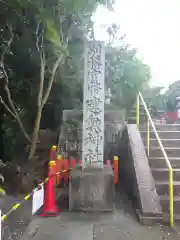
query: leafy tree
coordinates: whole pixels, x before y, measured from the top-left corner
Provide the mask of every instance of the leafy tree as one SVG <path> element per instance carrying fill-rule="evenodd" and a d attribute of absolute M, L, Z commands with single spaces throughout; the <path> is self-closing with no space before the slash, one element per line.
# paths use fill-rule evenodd
<path fill-rule="evenodd" d="M 150 106 L 154 111 L 161 110 L 165 110 L 166 106 L 166 100 L 164 94 L 163 95 L 162 90 L 165 88 L 163 87 L 148 87 L 143 91 L 143 95 L 145 99 L 148 104 L 148 106 Z"/>
<path fill-rule="evenodd" d="M 126 37 L 124 36 L 117 37 L 117 32 L 121 28 L 113 24 L 112 27 L 108 25 L 107 31 L 110 36 L 110 41 L 106 48 L 106 86 L 111 89 L 112 95 L 112 104 L 113 104 L 126 109 L 129 111 L 133 105 L 135 101 L 138 92 L 147 86 L 150 78 L 150 71 L 149 66 L 145 64 L 136 56 L 137 50 L 133 48 L 128 45 L 123 44 L 122 40 Z M 113 43 L 119 42 L 118 47 Z"/>
<path fill-rule="evenodd" d="M 90 1 L 80 0 L 76 1 L 72 0 L 55 0 L 51 1 L 47 0 L 14 0 L 12 1 L 9 0 L 5 1 L 1 1 L 1 55 L 0 59 L 1 71 L 1 83 L 4 90 L 1 95 L 1 102 L 7 112 L 18 124 L 26 139 L 31 144 L 29 158 L 31 159 L 35 152 L 43 109 L 49 98 L 53 84 L 61 79 L 65 84 L 65 77 L 62 76 L 63 69 L 68 66 L 71 48 L 70 43 L 74 37 L 73 28 L 82 27 L 84 24 L 82 39 L 90 37 L 91 28 L 89 26 L 91 16 L 98 4 L 106 4 L 111 9 L 113 1 L 97 0 Z M 31 113 L 28 112 L 31 107 Z M 88 19 L 85 23 L 85 18 Z"/>
<path fill-rule="evenodd" d="M 176 109 L 176 98 L 180 96 L 180 80 L 179 80 L 177 81 L 176 81 L 169 85 L 168 89 L 167 90 L 164 94 L 164 98 L 166 99 L 166 107 L 168 111 L 175 111 Z"/>
<path fill-rule="evenodd" d="M 91 17 L 98 4 L 105 4 L 110 10 L 114 1 L 96 0 L 87 1 L 85 0 L 30 0 L 8 0 L 0 2 L 0 26 L 1 32 L 0 37 L 0 65 L 1 69 L 0 78 L 0 99 L 3 107 L 1 113 L 5 120 L 4 122 L 6 135 L 14 143 L 19 140 L 19 127 L 30 146 L 30 153 L 29 158 L 32 159 L 36 149 L 36 145 L 38 138 L 39 129 L 42 122 L 43 109 L 49 105 L 46 103 L 52 103 L 51 109 L 59 114 L 63 108 L 81 108 L 83 95 L 82 91 L 83 81 L 83 44 L 85 40 L 94 38 L 93 29 L 93 24 Z M 133 49 L 129 46 L 122 43 L 124 36 L 118 37 L 116 33 L 120 31 L 120 26 L 114 25 L 106 27 L 109 35 L 109 42 L 106 46 L 106 87 L 111 89 L 113 95 L 112 100 L 113 104 L 123 108 L 130 109 L 135 100 L 138 91 L 142 90 L 147 84 L 150 77 L 150 72 L 149 67 L 141 62 L 136 56 L 137 50 Z M 114 46 L 117 41 L 121 42 L 118 46 Z"/>
<path fill-rule="evenodd" d="M 148 88 L 144 90 L 143 94 L 148 102 L 154 110 L 173 111 L 177 110 L 176 109 L 176 98 L 180 96 L 180 81 L 178 80 L 169 85 L 168 89 L 167 90 L 162 92 L 163 89 L 164 91 L 164 87 L 156 87 Z"/>

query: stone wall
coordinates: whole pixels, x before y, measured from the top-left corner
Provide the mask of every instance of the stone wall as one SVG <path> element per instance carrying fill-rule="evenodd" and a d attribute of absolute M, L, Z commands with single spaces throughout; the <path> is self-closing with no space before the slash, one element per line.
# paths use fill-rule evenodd
<path fill-rule="evenodd" d="M 153 217 L 162 217 L 162 212 L 160 204 L 160 200 L 158 194 L 157 194 L 155 185 L 144 147 L 140 134 L 135 124 L 129 124 L 124 130 L 120 143 L 119 148 L 120 152 L 119 159 L 119 171 L 120 181 L 127 193 L 129 197 L 132 201 L 135 209 L 138 209 L 138 215 L 139 219 L 153 219 Z"/>

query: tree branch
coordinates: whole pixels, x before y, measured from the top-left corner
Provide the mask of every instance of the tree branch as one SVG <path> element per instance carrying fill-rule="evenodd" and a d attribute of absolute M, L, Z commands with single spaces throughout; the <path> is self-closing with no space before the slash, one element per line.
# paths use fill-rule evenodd
<path fill-rule="evenodd" d="M 37 102 L 38 106 L 41 106 L 43 93 L 44 82 L 45 72 L 45 65 L 43 60 L 41 56 L 40 57 L 40 78 L 39 89 L 38 98 Z"/>
<path fill-rule="evenodd" d="M 44 81 L 45 75 L 45 71 L 46 61 L 44 49 L 44 40 L 43 36 L 44 32 L 43 29 L 39 35 L 39 30 L 40 26 L 38 23 L 36 31 L 36 46 L 39 53 L 40 59 L 40 77 L 39 90 L 37 102 L 39 108 L 41 106 L 43 94 Z M 39 43 L 41 40 L 41 44 Z"/>
<path fill-rule="evenodd" d="M 16 115 L 12 112 L 8 106 L 3 100 L 1 96 L 0 97 L 0 101 L 1 103 L 10 114 L 16 119 Z"/>
<path fill-rule="evenodd" d="M 15 118 L 17 121 L 20 127 L 20 128 L 22 131 L 24 135 L 28 141 L 29 142 L 31 143 L 31 139 L 30 139 L 28 134 L 25 129 L 23 124 L 15 107 L 13 101 L 11 97 L 10 91 L 8 85 L 7 86 L 6 84 L 4 89 L 7 95 L 8 101 L 10 105 L 10 106 L 14 113 L 16 117 Z"/>
<path fill-rule="evenodd" d="M 45 93 L 44 97 L 42 101 L 42 107 L 44 106 L 47 101 L 48 98 L 51 90 L 52 86 L 55 76 L 57 69 L 61 61 L 62 57 L 61 55 L 56 61 L 53 67 L 51 75 L 49 82 L 48 87 Z"/>
<path fill-rule="evenodd" d="M 2 51 L 0 58 L 0 64 L 3 64 L 5 55 L 8 50 L 10 47 L 12 43 L 14 36 L 12 28 L 12 25 L 11 24 L 7 24 L 7 28 L 8 28 L 10 34 L 10 38 L 7 42 L 7 44 Z"/>
<path fill-rule="evenodd" d="M 4 61 L 5 55 L 10 47 L 12 43 L 14 36 L 12 28 L 12 25 L 8 25 L 7 23 L 7 26 L 9 30 L 11 36 L 6 47 L 4 49 L 0 57 L 0 58 L 1 76 L 3 77 L 5 82 L 4 83 L 4 90 L 7 95 L 8 102 L 10 106 L 10 108 L 6 105 L 1 96 L 1 102 L 9 113 L 15 118 L 19 125 L 24 135 L 28 141 L 28 142 L 32 142 L 31 141 L 28 134 L 27 133 L 24 127 L 17 111 L 14 105 L 11 95 L 8 85 L 9 81 L 8 75 L 5 69 L 4 65 Z"/>

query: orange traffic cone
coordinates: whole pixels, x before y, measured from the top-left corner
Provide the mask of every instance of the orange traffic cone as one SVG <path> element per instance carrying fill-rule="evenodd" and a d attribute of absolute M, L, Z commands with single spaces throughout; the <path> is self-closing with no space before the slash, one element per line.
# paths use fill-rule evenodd
<path fill-rule="evenodd" d="M 116 156 L 114 156 L 114 184 L 117 184 L 118 182 L 118 157 Z"/>
<path fill-rule="evenodd" d="M 55 198 L 55 194 L 54 189 L 55 185 L 54 184 L 54 180 L 52 176 L 53 172 L 52 173 L 53 168 L 55 165 L 56 164 L 55 161 L 50 161 L 48 165 L 49 166 L 49 170 L 48 177 L 49 179 L 46 184 L 45 189 L 45 194 L 44 203 L 43 212 L 42 210 L 41 216 L 46 217 L 57 216 L 60 212 L 60 210 L 56 207 Z"/>

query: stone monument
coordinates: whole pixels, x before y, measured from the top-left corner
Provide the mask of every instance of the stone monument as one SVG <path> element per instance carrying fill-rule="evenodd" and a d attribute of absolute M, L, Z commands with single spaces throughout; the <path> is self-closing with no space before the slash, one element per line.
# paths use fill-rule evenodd
<path fill-rule="evenodd" d="M 93 41 L 85 43 L 84 66 L 84 90 L 83 113 L 83 126 L 82 169 L 72 169 L 69 188 L 69 209 L 72 211 L 112 211 L 114 206 L 114 190 L 113 171 L 111 167 L 103 164 L 104 156 L 103 158 L 104 146 L 104 110 L 105 90 L 104 86 L 105 64 L 105 48 L 103 42 Z"/>
<path fill-rule="evenodd" d="M 99 165 L 102 169 L 103 165 L 103 154 L 104 132 L 104 98 L 105 100 L 104 87 L 105 56 L 104 49 L 104 44 L 99 42 L 89 42 L 85 48 L 85 54 L 84 89 L 83 114 L 83 168 L 88 164 Z"/>

